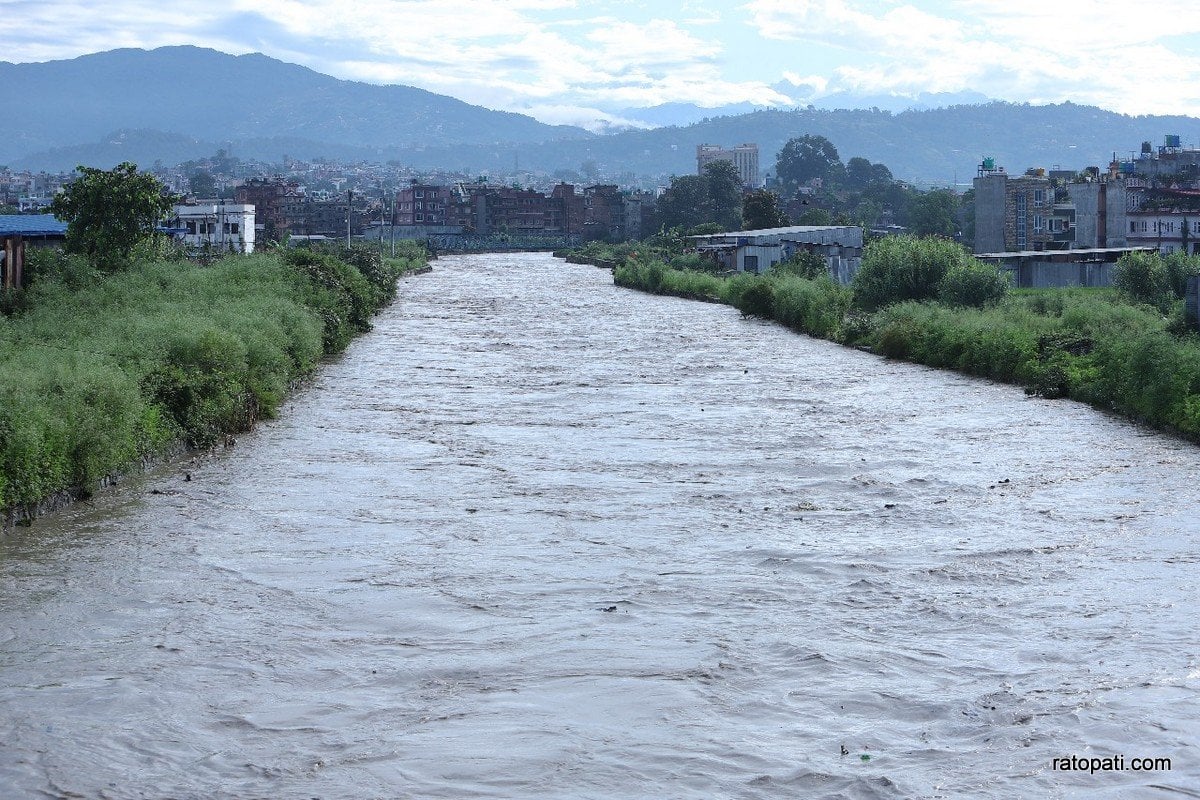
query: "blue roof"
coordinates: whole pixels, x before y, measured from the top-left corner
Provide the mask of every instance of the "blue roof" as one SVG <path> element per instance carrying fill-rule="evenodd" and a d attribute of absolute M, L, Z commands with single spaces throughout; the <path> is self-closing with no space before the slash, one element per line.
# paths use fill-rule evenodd
<path fill-rule="evenodd" d="M 36 215 L 0 215 L 0 236 L 20 235 L 25 236 L 63 236 L 67 229 L 67 223 L 61 221 L 51 214 L 38 214 Z"/>

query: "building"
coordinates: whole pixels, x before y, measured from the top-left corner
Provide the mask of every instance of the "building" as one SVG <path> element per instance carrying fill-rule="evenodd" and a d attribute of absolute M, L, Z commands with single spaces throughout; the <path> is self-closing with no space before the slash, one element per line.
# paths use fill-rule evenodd
<path fill-rule="evenodd" d="M 850 282 L 861 263 L 863 244 L 863 229 L 857 226 L 792 226 L 779 228 L 731 232 L 690 237 L 699 253 L 710 256 L 723 268 L 731 271 L 761 273 L 803 251 L 812 252 L 824 258 L 831 277 L 844 285 Z"/>
<path fill-rule="evenodd" d="M 977 259 L 996 266 L 1002 273 L 1009 275 L 1012 287 L 1021 288 L 1110 287 L 1113 268 L 1122 255 L 1132 252 L 1154 252 L 1154 247 L 1114 247 L 1110 248 L 1079 248 L 1075 249 L 985 253 L 976 254 Z"/>
<path fill-rule="evenodd" d="M 572 234 L 580 233 L 583 229 L 586 209 L 584 196 L 576 193 L 575 186 L 564 182 L 554 186 L 546 204 L 546 214 L 545 229 L 547 233 Z"/>
<path fill-rule="evenodd" d="M 45 246 L 61 243 L 65 238 L 67 224 L 48 214 L 38 215 L 0 215 L 0 289 L 11 290 L 21 287 L 26 250 L 27 246 Z"/>
<path fill-rule="evenodd" d="M 728 161 L 734 164 L 745 188 L 752 189 L 761 187 L 758 146 L 754 143 L 744 143 L 728 150 L 718 145 L 702 144 L 697 146 L 697 174 L 702 175 L 707 164 L 717 161 Z"/>
<path fill-rule="evenodd" d="M 397 193 L 395 200 L 394 223 L 401 226 L 412 225 L 444 226 L 448 224 L 448 216 L 451 199 L 451 187 L 419 183 L 415 183 Z"/>
<path fill-rule="evenodd" d="M 297 183 L 279 178 L 253 178 L 234 188 L 234 199 L 236 203 L 255 206 L 256 240 L 266 239 L 279 240 L 287 233 L 302 233 L 302 230 L 293 230 L 294 225 L 303 228 L 305 194 Z"/>
<path fill-rule="evenodd" d="M 1118 163 L 1118 169 L 1123 174 L 1135 174 L 1148 178 L 1169 178 L 1195 181 L 1200 175 L 1200 149 L 1183 146 L 1179 135 L 1165 135 L 1164 145 L 1154 148 L 1150 142 L 1143 142 L 1139 154 L 1126 161 L 1118 162 L 1114 153 L 1114 162 Z"/>
<path fill-rule="evenodd" d="M 1033 168 L 1020 177 L 1009 176 L 1003 167 L 997 167 L 993 159 L 985 157 L 973 182 L 975 193 L 975 253 L 984 253 L 1052 249 L 1064 243 L 1064 239 L 1055 237 L 1065 231 L 1051 231 L 1050 220 L 1055 214 L 1055 188 L 1043 170 Z"/>
<path fill-rule="evenodd" d="M 624 198 L 616 185 L 606 184 L 586 187 L 583 192 L 585 209 L 585 219 L 583 229 L 584 239 L 603 240 L 613 242 L 625 241 L 627 237 L 626 232 L 626 212 Z"/>
<path fill-rule="evenodd" d="M 169 227 L 174 230 L 189 253 L 253 253 L 255 243 L 255 208 L 252 204 L 218 202 L 178 205 L 174 206 Z"/>

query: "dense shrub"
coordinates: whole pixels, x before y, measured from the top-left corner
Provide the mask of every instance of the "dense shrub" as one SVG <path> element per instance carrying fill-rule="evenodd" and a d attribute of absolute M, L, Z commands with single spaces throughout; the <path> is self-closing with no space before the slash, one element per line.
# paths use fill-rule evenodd
<path fill-rule="evenodd" d="M 960 246 L 951 241 L 935 238 L 919 238 L 905 235 L 878 239 L 866 245 L 861 265 L 852 282 L 854 302 L 861 309 L 871 311 L 902 301 L 931 299 L 936 298 L 939 284 L 951 268 L 972 261 Z"/>
<path fill-rule="evenodd" d="M 986 265 L 976 260 L 965 260 L 952 265 L 937 285 L 937 298 L 944 303 L 954 306 L 981 308 L 988 305 L 993 305 L 1003 299 L 1009 288 L 1008 279 L 994 267 Z"/>
<path fill-rule="evenodd" d="M 773 318 L 790 328 L 818 337 L 836 339 L 850 305 L 851 295 L 848 289 L 839 285 L 827 276 L 812 280 L 789 276 L 783 276 L 774 280 L 773 307 Z"/>
<path fill-rule="evenodd" d="M 383 295 L 390 270 L 411 268 L 420 260 L 416 250 L 393 262 L 367 264 L 375 279 L 369 282 L 355 267 L 324 254 L 231 256 L 206 267 L 180 262 L 140 263 L 126 272 L 104 277 L 79 269 L 78 260 L 46 254 L 36 257 L 37 279 L 28 290 L 28 306 L 17 316 L 0 319 L 0 510 L 32 503 L 68 488 L 93 489 L 102 478 L 178 441 L 204 447 L 275 412 L 290 382 L 314 368 L 323 353 L 339 350 L 350 333 L 365 328 Z"/>
<path fill-rule="evenodd" d="M 743 316 L 770 319 L 774 318 L 775 304 L 774 284 L 768 279 L 760 277 L 753 280 L 740 295 L 736 306 Z"/>
<path fill-rule="evenodd" d="M 369 330 L 371 326 L 370 319 L 376 307 L 379 293 L 356 268 L 333 256 L 303 249 L 286 252 L 284 260 L 302 279 L 303 303 L 317 311 L 322 320 L 324 348 L 326 352 L 335 353 L 344 350 L 354 335 Z"/>
<path fill-rule="evenodd" d="M 1175 297 L 1171 281 L 1162 257 L 1158 253 L 1132 252 L 1121 256 L 1113 271 L 1112 279 L 1114 287 L 1131 300 L 1148 304 L 1163 310 L 1168 308 Z"/>
<path fill-rule="evenodd" d="M 829 269 L 825 259 L 816 253 L 803 250 L 797 252 L 790 258 L 777 264 L 772 268 L 772 272 L 783 275 L 789 275 L 810 280 L 816 280 L 820 278 L 829 276 Z"/>

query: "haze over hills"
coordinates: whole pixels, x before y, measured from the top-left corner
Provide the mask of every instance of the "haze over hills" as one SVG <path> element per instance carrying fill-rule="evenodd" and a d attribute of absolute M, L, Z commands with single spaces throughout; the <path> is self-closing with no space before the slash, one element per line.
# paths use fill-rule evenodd
<path fill-rule="evenodd" d="M 446 169 L 511 174 L 515 169 L 548 173 L 596 161 L 603 179 L 645 184 L 663 183 L 669 175 L 694 172 L 696 144 L 759 143 L 763 171 L 772 171 L 775 155 L 787 139 L 808 133 L 829 137 L 845 160 L 858 155 L 887 165 L 898 178 L 925 184 L 967 183 L 982 157 L 991 155 L 1012 172 L 1035 166 L 1075 169 L 1106 165 L 1114 152 L 1125 156 L 1145 139 L 1160 144 L 1165 134 L 1179 134 L 1187 145 L 1200 141 L 1200 119 L 1179 116 L 1133 117 L 1070 103 L 1042 106 L 996 102 L 932 108 L 922 106 L 977 97 L 973 95 L 928 95 L 911 98 L 832 95 L 789 110 L 754 110 L 741 105 L 709 110 L 684 104 L 622 110 L 622 115 L 656 127 L 596 135 L 572 126 L 552 126 L 519 114 L 490 110 L 415 88 L 343 81 L 261 55 L 234 56 L 196 47 L 168 47 L 150 51 L 125 49 L 43 64 L 0 64 L 0 98 L 12 112 L 0 124 L 0 163 L 17 168 L 61 170 L 83 163 L 107 168 L 123 160 L 170 165 L 226 149 L 241 157 L 280 162 L 283 156 L 359 161 L 397 160 L 421 170 Z M 790 84 L 788 96 L 802 102 L 810 88 Z M 820 108 L 818 102 L 830 105 L 871 104 L 868 109 Z M 914 106 L 897 113 L 886 104 Z"/>
<path fill-rule="evenodd" d="M 376 85 L 340 80 L 259 54 L 234 56 L 209 49 L 183 46 L 150 50 L 120 49 L 62 61 L 20 64 L 0 63 L 0 104 L 21 113 L 6 115 L 0 139 L 0 162 L 20 162 L 34 153 L 109 140 L 113 132 L 123 130 L 155 131 L 210 142 L 230 142 L 287 137 L 295 141 L 368 148 L 417 146 L 433 140 L 446 145 L 591 137 L 585 130 L 568 126 L 549 126 L 525 115 L 491 110 L 412 87 Z"/>

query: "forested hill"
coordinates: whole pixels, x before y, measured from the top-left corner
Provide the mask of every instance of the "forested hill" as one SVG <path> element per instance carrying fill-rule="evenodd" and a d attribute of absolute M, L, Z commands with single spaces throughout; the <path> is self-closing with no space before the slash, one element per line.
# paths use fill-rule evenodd
<path fill-rule="evenodd" d="M 689 174 L 695 172 L 695 147 L 702 142 L 730 146 L 744 142 L 757 142 L 763 171 L 773 171 L 775 156 L 788 139 L 807 134 L 823 135 L 835 144 L 843 161 L 858 155 L 887 165 L 898 179 L 932 184 L 969 183 L 983 156 L 993 156 L 1012 173 L 1038 167 L 1079 170 L 1090 165 L 1106 167 L 1114 153 L 1126 158 L 1146 140 L 1161 145 L 1165 134 L 1180 134 L 1185 144 L 1200 142 L 1200 119 L 1180 116 L 1129 116 L 1069 103 L 1042 106 L 996 102 L 893 113 L 883 111 L 800 109 L 789 111 L 760 110 L 749 114 L 713 118 L 689 126 L 625 132 L 578 142 L 547 142 L 535 148 L 520 147 L 520 164 L 532 168 L 576 167 L 588 158 L 596 161 L 604 172 L 614 176 L 626 171 L 639 175 Z M 456 152 L 455 157 L 483 167 L 512 164 L 513 152 L 492 147 Z M 411 156 L 411 160 L 431 166 L 449 155 L 431 150 Z"/>
<path fill-rule="evenodd" d="M 341 80 L 258 54 L 236 56 L 198 47 L 166 47 L 153 50 L 121 49 L 61 61 L 17 64 L 0 62 L 0 104 L 9 111 L 0 124 L 0 163 L 18 163 L 37 153 L 58 150 L 69 161 L 69 148 L 87 144 L 108 145 L 113 154 L 145 162 L 150 152 L 114 143 L 116 131 L 140 131 L 143 145 L 174 139 L 177 145 L 188 139 L 219 143 L 274 139 L 332 149 L 358 148 L 370 152 L 438 143 L 451 146 L 500 142 L 533 142 L 566 137 L 592 137 L 580 128 L 546 125 L 528 116 L 491 110 L 409 86 L 384 86 Z M 40 166 L 51 167 L 43 155 Z M 189 153 L 190 159 L 207 153 Z"/>
<path fill-rule="evenodd" d="M 991 156 L 1013 173 L 1032 166 L 1071 169 L 1106 165 L 1115 152 L 1126 157 L 1146 140 L 1159 145 L 1166 134 L 1179 134 L 1186 145 L 1200 142 L 1200 120 L 1181 116 L 1133 117 L 1070 103 L 1042 106 L 998 102 L 902 112 L 800 108 L 715 117 L 692 124 L 596 136 L 576 127 L 547 125 L 523 115 L 486 109 L 408 86 L 380 86 L 341 80 L 258 54 L 235 56 L 196 47 L 168 47 L 150 51 L 126 49 L 40 64 L 0 64 L 0 100 L 11 112 L 0 123 L 0 163 L 19 168 L 59 170 L 83 163 L 107 168 L 121 161 L 171 164 L 212 154 L 221 146 L 242 157 L 279 162 L 284 154 L 299 158 L 325 157 L 345 162 L 397 160 L 420 168 L 488 170 L 507 175 L 517 163 L 524 170 L 549 173 L 595 161 L 602 179 L 629 184 L 664 183 L 668 175 L 694 173 L 696 144 L 758 143 L 763 171 L 773 171 L 776 154 L 788 139 L 807 134 L 823 135 L 835 144 L 843 161 L 858 155 L 887 165 L 897 178 L 922 184 L 968 183 L 983 156 Z"/>

